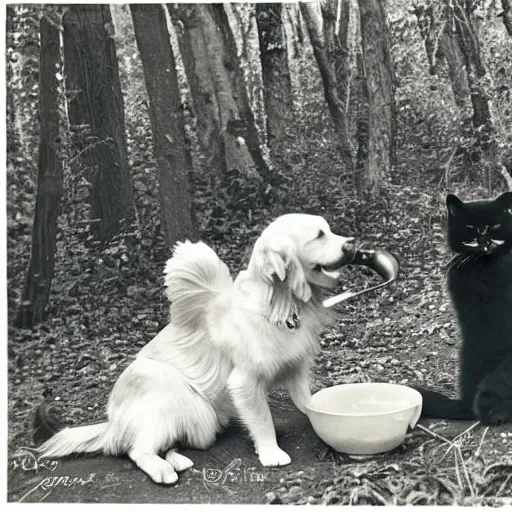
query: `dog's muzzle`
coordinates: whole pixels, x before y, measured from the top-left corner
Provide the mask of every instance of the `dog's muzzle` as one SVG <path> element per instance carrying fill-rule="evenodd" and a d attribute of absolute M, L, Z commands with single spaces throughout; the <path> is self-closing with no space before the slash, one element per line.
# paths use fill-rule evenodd
<path fill-rule="evenodd" d="M 342 248 L 342 254 L 341 258 L 329 265 L 317 265 L 313 270 L 321 271 L 325 274 L 334 277 L 334 275 L 329 275 L 335 273 L 343 266 L 351 263 L 354 259 L 357 252 L 356 248 L 356 244 L 354 238 L 349 238 L 343 243 Z"/>
<path fill-rule="evenodd" d="M 354 260 L 356 253 L 356 243 L 354 238 L 349 238 L 342 244 L 342 257 L 337 261 L 331 265 L 322 266 L 326 271 L 334 271 L 347 264 L 349 264 Z"/>

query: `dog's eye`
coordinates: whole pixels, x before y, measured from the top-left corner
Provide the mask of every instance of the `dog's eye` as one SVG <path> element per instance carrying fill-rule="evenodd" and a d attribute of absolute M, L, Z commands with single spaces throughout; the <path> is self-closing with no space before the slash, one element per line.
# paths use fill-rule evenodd
<path fill-rule="evenodd" d="M 319 230 L 317 237 L 317 238 L 321 239 L 320 238 L 324 237 L 325 234 L 323 230 Z"/>

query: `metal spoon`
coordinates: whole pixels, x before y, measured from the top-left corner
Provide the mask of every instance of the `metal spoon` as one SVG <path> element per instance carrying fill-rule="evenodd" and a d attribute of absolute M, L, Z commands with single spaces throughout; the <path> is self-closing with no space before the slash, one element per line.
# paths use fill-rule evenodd
<path fill-rule="evenodd" d="M 397 278 L 399 271 L 399 265 L 396 259 L 388 252 L 384 250 L 365 250 L 361 249 L 357 251 L 351 264 L 365 265 L 371 268 L 379 274 L 386 281 L 377 285 L 367 288 L 357 292 L 351 291 L 346 291 L 323 301 L 323 306 L 328 308 L 348 299 L 383 287 L 391 283 Z"/>

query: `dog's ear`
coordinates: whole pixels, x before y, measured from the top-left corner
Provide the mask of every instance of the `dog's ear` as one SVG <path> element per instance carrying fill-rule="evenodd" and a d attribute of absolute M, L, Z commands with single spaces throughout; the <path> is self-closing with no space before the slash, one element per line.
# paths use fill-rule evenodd
<path fill-rule="evenodd" d="M 306 303 L 311 297 L 311 289 L 306 279 L 302 265 L 298 257 L 295 244 L 289 236 L 275 234 L 265 233 L 256 241 L 249 266 L 258 274 L 261 279 L 270 284 L 273 283 L 276 278 L 286 283 L 296 297 Z"/>

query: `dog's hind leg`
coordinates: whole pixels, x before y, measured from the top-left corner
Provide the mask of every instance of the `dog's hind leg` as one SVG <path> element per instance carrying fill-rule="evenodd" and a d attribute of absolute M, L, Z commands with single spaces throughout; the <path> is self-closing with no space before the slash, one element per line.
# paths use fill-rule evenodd
<path fill-rule="evenodd" d="M 172 484 L 176 483 L 178 480 L 178 475 L 173 466 L 151 451 L 139 447 L 129 451 L 128 455 L 140 469 L 150 476 L 155 483 Z"/>
<path fill-rule="evenodd" d="M 139 422 L 131 425 L 131 429 L 125 431 L 125 438 L 128 438 L 127 445 L 129 446 L 128 455 L 142 471 L 149 475 L 152 480 L 156 483 L 167 484 L 175 484 L 178 480 L 178 476 L 174 466 L 159 456 L 158 453 L 172 444 L 173 440 L 172 430 L 166 429 L 165 422 L 166 418 L 162 417 L 158 414 L 148 414 L 147 411 L 142 422 L 139 415 Z"/>
<path fill-rule="evenodd" d="M 172 466 L 176 472 L 180 472 L 192 467 L 194 463 L 190 459 L 178 453 L 175 449 L 170 449 L 167 453 L 165 457 L 166 462 Z"/>

